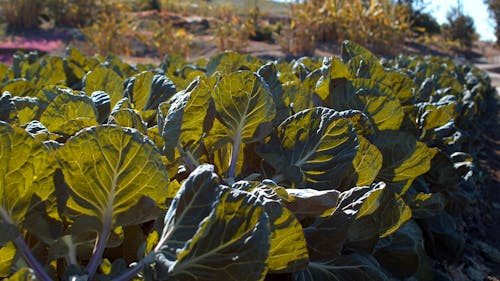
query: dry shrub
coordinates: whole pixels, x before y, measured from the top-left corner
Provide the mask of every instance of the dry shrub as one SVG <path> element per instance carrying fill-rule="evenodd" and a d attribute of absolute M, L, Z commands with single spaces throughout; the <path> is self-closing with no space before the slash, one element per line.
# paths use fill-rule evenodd
<path fill-rule="evenodd" d="M 7 24 L 10 29 L 15 29 L 34 28 L 39 26 L 39 20 L 40 12 L 42 5 L 42 1 L 38 0 L 2 0 L 0 9 Z"/>
<path fill-rule="evenodd" d="M 393 0 L 372 0 L 368 1 L 360 0 L 329 0 L 323 1 L 311 0 L 296 4 L 291 4 L 291 22 L 288 28 L 293 31 L 280 34 L 280 42 L 297 42 L 308 45 L 316 41 L 339 42 L 348 39 L 370 48 L 378 52 L 391 53 L 397 51 L 398 46 L 410 35 L 410 14 L 407 6 L 395 4 Z M 300 52 L 302 48 L 287 48 L 286 44 L 283 51 L 287 52 L 294 51 Z M 310 54 L 312 46 L 306 46 L 305 50 Z"/>
<path fill-rule="evenodd" d="M 103 5 L 101 13 L 95 17 L 95 22 L 91 25 L 81 29 L 87 40 L 91 45 L 96 53 L 105 54 L 111 53 L 131 55 L 131 49 L 130 47 L 133 40 L 137 40 L 137 34 L 135 31 L 134 20 L 130 13 L 130 6 L 124 2 L 118 1 L 111 1 Z"/>
<path fill-rule="evenodd" d="M 185 58 L 189 57 L 191 45 L 194 36 L 182 28 L 175 28 L 171 22 L 164 18 L 161 19 L 152 23 L 142 35 L 141 40 L 147 45 L 155 49 L 160 56 L 171 54 L 181 55 Z"/>
<path fill-rule="evenodd" d="M 316 43 L 317 32 L 316 29 L 317 25 L 314 20 L 314 15 L 304 10 L 302 5 L 290 5 L 290 23 L 282 28 L 277 39 L 282 49 L 286 54 L 290 54 L 295 56 L 302 55 L 313 55 Z"/>
<path fill-rule="evenodd" d="M 220 5 L 216 10 L 216 23 L 213 29 L 214 35 L 215 33 L 217 47 L 219 51 L 231 50 L 239 52 L 245 52 L 248 45 L 250 37 L 255 34 L 254 24 L 252 19 L 244 19 L 240 17 L 234 12 L 234 8 L 230 5 Z"/>
<path fill-rule="evenodd" d="M 98 0 L 49 0 L 44 2 L 45 4 L 45 8 L 42 12 L 51 20 L 53 20 L 55 25 L 60 26 L 80 27 L 89 24 L 92 20 L 95 14 L 99 14 L 103 4 Z"/>

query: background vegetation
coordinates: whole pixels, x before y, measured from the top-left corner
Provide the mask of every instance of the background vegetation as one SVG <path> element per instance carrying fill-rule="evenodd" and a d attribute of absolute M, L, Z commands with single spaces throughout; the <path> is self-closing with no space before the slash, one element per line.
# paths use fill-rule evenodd
<path fill-rule="evenodd" d="M 231 1 L 190 1 L 184 2 L 161 0 L 108 1 L 94 0 L 51 0 L 45 1 L 37 0 L 29 1 L 3 0 L 0 9 L 1 20 L 6 23 L 7 31 L 13 33 L 27 29 L 68 27 L 79 28 L 84 35 L 88 46 L 88 53 L 139 55 L 146 52 L 161 56 L 174 53 L 186 57 L 190 55 L 200 35 L 211 35 L 219 51 L 230 50 L 245 52 L 250 40 L 260 40 L 278 43 L 286 54 L 297 56 L 314 53 L 319 43 L 338 44 L 346 39 L 361 44 L 378 53 L 385 55 L 393 55 L 399 52 L 403 44 L 409 40 L 434 41 L 442 41 L 444 46 L 459 53 L 465 53 L 469 51 L 477 37 L 472 19 L 463 13 L 462 7 L 458 6 L 449 11 L 448 22 L 441 27 L 432 16 L 423 9 L 426 1 L 416 0 L 352 0 L 331 0 L 323 1 L 313 0 L 288 3 L 279 3 L 261 0 Z M 195 16 L 204 18 L 203 27 L 193 30 L 182 23 L 182 18 L 191 18 Z M 493 17 L 498 18 L 499 1 L 485 0 L 489 6 Z"/>

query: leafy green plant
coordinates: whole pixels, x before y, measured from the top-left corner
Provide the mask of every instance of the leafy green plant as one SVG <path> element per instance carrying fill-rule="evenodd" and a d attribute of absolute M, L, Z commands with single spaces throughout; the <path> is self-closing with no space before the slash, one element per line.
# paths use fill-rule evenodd
<path fill-rule="evenodd" d="M 112 56 L 90 58 L 71 48 L 65 58 L 17 54 L 12 67 L 0 67 L 0 161 L 5 164 L 0 167 L 0 277 L 48 280 L 220 280 L 224 279 L 259 280 L 285 275 L 293 280 L 415 279 L 432 281 L 436 273 L 431 266 L 431 258 L 453 262 L 461 258 L 464 240 L 457 228 L 458 215 L 466 206 L 464 185 L 474 183 L 474 167 L 465 131 L 471 128 L 483 109 L 485 98 L 492 93 L 489 78 L 478 69 L 437 58 L 400 57 L 382 64 L 372 53 L 350 42 L 344 42 L 341 57 L 318 59 L 304 58 L 291 62 L 265 62 L 251 56 L 228 52 L 216 55 L 207 62 L 188 64 L 181 57 L 167 56 L 160 66 L 131 66 Z"/>

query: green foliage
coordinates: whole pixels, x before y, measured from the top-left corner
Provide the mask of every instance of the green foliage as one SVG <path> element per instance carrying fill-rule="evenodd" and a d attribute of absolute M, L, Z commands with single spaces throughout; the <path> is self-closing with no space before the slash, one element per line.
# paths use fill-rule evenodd
<path fill-rule="evenodd" d="M 439 58 L 399 57 L 382 65 L 375 56 L 356 44 L 344 42 L 341 58 L 303 58 L 290 62 L 268 62 L 235 53 L 222 53 L 205 62 L 189 64 L 179 57 L 168 56 L 159 67 L 143 65 L 130 66 L 115 56 L 89 58 L 71 49 L 65 58 L 16 54 L 13 67 L 0 68 L 0 207 L 0 277 L 25 281 L 35 276 L 41 281 L 60 280 L 261 280 L 286 275 L 294 280 L 371 280 L 406 279 L 434 280 L 429 258 L 451 261 L 460 260 L 464 243 L 455 215 L 465 208 L 465 185 L 474 183 L 475 173 L 467 133 L 483 110 L 485 98 L 493 92 L 489 78 L 478 69 Z"/>

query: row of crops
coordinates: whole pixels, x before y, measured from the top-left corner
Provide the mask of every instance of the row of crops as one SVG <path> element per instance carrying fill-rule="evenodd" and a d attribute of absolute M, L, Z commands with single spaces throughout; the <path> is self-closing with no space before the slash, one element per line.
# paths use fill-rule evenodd
<path fill-rule="evenodd" d="M 0 66 L 0 276 L 16 280 L 110 280 L 342 280 L 434 280 L 447 278 L 436 262 L 454 263 L 462 257 L 465 242 L 460 227 L 461 216 L 470 201 L 475 171 L 470 132 L 484 109 L 486 98 L 494 92 L 488 76 L 479 69 L 442 58 L 402 57 L 382 61 L 358 45 L 344 41 L 341 57 L 268 62 L 247 55 L 224 53 L 193 63 L 169 56 L 159 65 L 128 65 L 115 56 L 89 58 L 71 48 L 65 57 L 15 54 L 12 67 Z"/>

